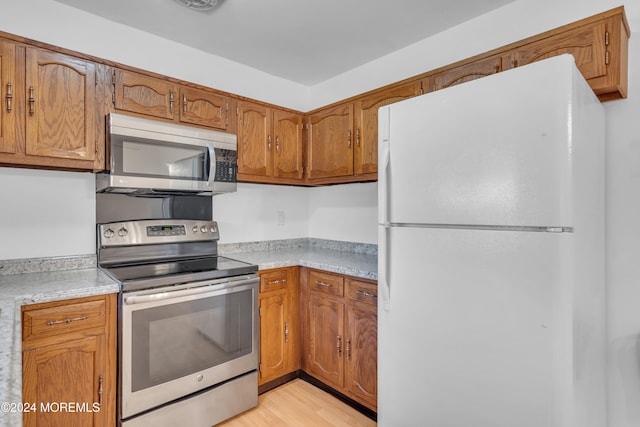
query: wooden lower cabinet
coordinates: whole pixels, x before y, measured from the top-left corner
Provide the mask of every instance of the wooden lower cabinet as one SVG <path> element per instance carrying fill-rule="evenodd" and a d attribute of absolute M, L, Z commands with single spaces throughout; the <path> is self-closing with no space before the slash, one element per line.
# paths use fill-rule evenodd
<path fill-rule="evenodd" d="M 377 282 L 311 269 L 303 269 L 302 277 L 303 287 L 308 302 L 303 367 L 310 375 L 372 410 L 377 411 Z"/>
<path fill-rule="evenodd" d="M 23 356 L 23 380 L 22 401 L 26 404 L 33 405 L 33 411 L 23 413 L 24 427 L 47 426 L 86 427 L 111 427 L 115 425 L 116 361 L 116 294 L 22 306 Z"/>
<path fill-rule="evenodd" d="M 260 271 L 260 288 L 259 301 L 260 323 L 260 349 L 259 386 L 300 369 L 300 341 L 298 285 L 299 267 L 287 267 L 277 269 Z"/>

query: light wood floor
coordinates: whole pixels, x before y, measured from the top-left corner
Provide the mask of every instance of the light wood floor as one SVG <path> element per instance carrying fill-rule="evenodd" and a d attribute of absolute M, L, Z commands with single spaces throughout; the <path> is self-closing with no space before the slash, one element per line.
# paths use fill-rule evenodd
<path fill-rule="evenodd" d="M 376 426 L 376 422 L 363 415 L 359 412 L 318 388 L 300 379 L 296 379 L 277 388 L 269 391 L 259 396 L 258 406 L 219 425 L 217 427 L 336 427 L 342 426 L 361 427 Z"/>

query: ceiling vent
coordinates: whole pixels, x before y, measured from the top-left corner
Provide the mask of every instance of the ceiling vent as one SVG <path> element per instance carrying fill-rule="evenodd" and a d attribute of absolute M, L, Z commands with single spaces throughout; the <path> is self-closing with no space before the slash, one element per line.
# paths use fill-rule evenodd
<path fill-rule="evenodd" d="M 218 4 L 220 0 L 175 0 L 179 3 L 191 9 L 202 11 L 209 11 L 215 8 Z"/>

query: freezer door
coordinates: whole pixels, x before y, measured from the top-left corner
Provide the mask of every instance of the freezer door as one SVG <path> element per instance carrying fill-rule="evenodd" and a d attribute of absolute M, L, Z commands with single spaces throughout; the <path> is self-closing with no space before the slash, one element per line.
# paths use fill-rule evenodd
<path fill-rule="evenodd" d="M 572 252 L 574 235 L 562 234 L 482 230 L 390 228 L 388 232 L 389 263 L 386 272 L 390 286 L 391 308 L 386 311 L 382 300 L 379 309 L 379 387 L 378 424 L 383 427 L 416 426 L 461 427 L 579 427 L 605 425 L 603 360 L 602 345 L 602 313 L 593 312 L 588 328 L 576 321 L 573 310 L 581 310 L 575 299 L 575 283 Z"/>
<path fill-rule="evenodd" d="M 603 138 L 603 120 L 592 115 L 601 112 L 602 107 L 577 71 L 570 56 L 563 56 L 496 74 L 380 108 L 379 150 L 380 222 L 528 226 L 573 226 L 574 183 L 589 188 L 592 174 L 597 177 L 602 165 L 603 153 L 593 148 L 593 138 Z M 576 157 L 580 159 L 580 165 L 575 166 Z"/>

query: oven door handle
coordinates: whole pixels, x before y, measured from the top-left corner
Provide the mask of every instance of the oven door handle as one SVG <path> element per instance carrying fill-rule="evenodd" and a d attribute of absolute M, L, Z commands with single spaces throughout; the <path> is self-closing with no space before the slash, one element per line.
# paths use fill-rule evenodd
<path fill-rule="evenodd" d="M 151 294 L 135 295 L 127 296 L 123 297 L 123 302 L 128 305 L 138 304 L 143 303 L 176 298 L 180 297 L 200 294 L 223 290 L 234 289 L 240 286 L 253 284 L 259 281 L 257 277 L 247 279 L 217 283 L 210 285 L 202 286 L 180 290 L 159 292 Z"/>

